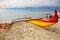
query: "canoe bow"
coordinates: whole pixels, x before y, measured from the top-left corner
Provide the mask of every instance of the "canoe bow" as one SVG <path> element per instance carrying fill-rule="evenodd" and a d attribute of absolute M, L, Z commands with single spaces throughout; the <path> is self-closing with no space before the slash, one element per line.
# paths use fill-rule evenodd
<path fill-rule="evenodd" d="M 39 26 L 48 27 L 46 26 L 51 26 L 56 23 L 58 22 L 58 17 L 57 10 L 54 11 L 54 16 L 50 19 L 45 20 L 41 19 L 43 20 L 39 19 L 34 19 L 30 18 L 29 21 L 29 22 Z"/>

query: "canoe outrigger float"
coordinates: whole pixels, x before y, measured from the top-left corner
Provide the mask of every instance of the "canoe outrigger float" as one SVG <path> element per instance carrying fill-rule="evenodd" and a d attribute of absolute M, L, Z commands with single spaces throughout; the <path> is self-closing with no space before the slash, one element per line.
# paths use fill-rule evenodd
<path fill-rule="evenodd" d="M 26 17 L 28 18 L 20 18 L 12 20 L 10 24 L 5 23 L 8 24 L 2 29 L 7 29 L 11 27 L 12 24 L 20 21 L 27 21 L 33 24 L 43 27 L 47 27 L 51 26 L 56 23 L 58 22 L 58 17 L 57 10 L 54 10 L 54 14 L 53 17 L 52 17 L 49 19 L 42 19 L 38 18 L 36 19 Z M 0 26 L 2 27 L 1 24 Z"/>

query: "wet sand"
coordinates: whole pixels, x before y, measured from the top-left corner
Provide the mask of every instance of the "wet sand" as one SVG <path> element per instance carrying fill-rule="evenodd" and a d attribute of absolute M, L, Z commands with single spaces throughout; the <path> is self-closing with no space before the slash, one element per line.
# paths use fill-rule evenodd
<path fill-rule="evenodd" d="M 52 26 L 48 28 L 43 28 L 28 22 L 23 21 L 14 23 L 14 24 L 9 28 L 10 29 L 5 32 L 1 32 L 0 30 L 0 40 L 60 40 L 60 20 L 59 18 L 59 22 Z"/>

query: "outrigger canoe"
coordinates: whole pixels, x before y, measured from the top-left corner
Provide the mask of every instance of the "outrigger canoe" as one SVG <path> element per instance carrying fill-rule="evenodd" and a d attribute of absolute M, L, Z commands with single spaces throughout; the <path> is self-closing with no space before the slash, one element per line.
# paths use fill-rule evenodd
<path fill-rule="evenodd" d="M 57 10 L 55 10 L 54 13 L 53 17 L 50 19 L 45 19 L 47 20 L 38 18 L 36 19 L 26 17 L 28 18 L 20 18 L 20 20 L 16 19 L 11 21 L 11 23 L 10 24 L 6 23 L 5 22 L 5 27 L 3 28 L 3 26 L 4 25 L 0 24 L 0 29 L 7 29 L 5 28 L 10 28 L 12 24 L 18 22 L 23 21 L 27 21 L 31 23 L 42 27 L 46 27 L 51 26 L 56 23 L 58 22 L 58 17 Z M 22 21 L 22 19 L 23 19 L 23 20 Z"/>
<path fill-rule="evenodd" d="M 41 19 L 35 19 L 29 18 L 29 22 L 39 26 L 46 27 L 51 26 L 56 23 L 58 22 L 58 17 L 57 10 L 54 10 L 54 14 L 52 18 L 50 19 L 45 19 L 47 20 Z"/>
<path fill-rule="evenodd" d="M 35 19 L 27 17 L 25 18 L 17 18 L 21 20 L 18 20 L 16 19 L 12 21 L 12 22 L 16 21 L 14 22 L 19 21 L 23 20 L 21 21 L 27 21 L 33 24 L 44 27 L 52 26 L 54 24 L 58 22 L 58 17 L 57 10 L 54 10 L 54 14 L 53 17 L 52 17 L 49 19 L 41 19 L 39 18 Z"/>

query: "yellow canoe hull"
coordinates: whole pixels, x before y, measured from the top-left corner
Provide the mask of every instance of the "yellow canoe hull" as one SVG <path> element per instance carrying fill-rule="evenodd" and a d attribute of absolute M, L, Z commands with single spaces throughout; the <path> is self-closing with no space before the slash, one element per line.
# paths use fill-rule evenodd
<path fill-rule="evenodd" d="M 29 22 L 39 26 L 46 27 L 50 26 L 54 24 L 56 23 L 47 22 L 43 22 L 34 20 L 30 20 Z"/>

